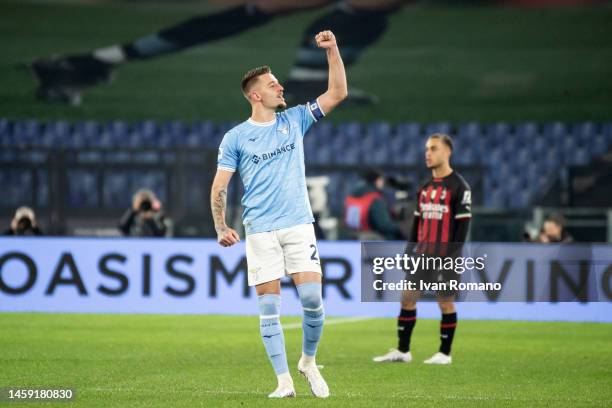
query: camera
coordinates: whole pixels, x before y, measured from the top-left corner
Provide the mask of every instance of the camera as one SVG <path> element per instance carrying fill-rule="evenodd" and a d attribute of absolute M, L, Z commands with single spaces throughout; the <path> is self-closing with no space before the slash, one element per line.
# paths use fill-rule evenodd
<path fill-rule="evenodd" d="M 17 231 L 19 232 L 23 232 L 32 229 L 32 222 L 30 218 L 25 216 L 23 216 L 18 220 L 17 225 Z"/>
<path fill-rule="evenodd" d="M 144 200 L 140 203 L 139 210 L 140 211 L 144 212 L 148 211 L 151 211 L 152 207 L 152 202 L 149 200 Z"/>

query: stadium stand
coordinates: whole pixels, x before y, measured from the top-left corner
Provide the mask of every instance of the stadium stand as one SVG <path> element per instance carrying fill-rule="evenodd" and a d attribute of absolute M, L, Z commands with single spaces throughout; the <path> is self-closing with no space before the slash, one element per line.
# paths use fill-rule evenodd
<path fill-rule="evenodd" d="M 330 174 L 329 201 L 337 211 L 355 177 L 333 171 L 334 167 L 354 167 L 366 164 L 397 169 L 421 165 L 422 145 L 427 135 L 437 132 L 448 133 L 456 139 L 456 150 L 453 160 L 457 167 L 478 167 L 483 175 L 481 189 L 486 191 L 479 204 L 486 207 L 505 209 L 521 209 L 533 204 L 558 178 L 561 170 L 570 166 L 586 165 L 606 153 L 612 145 L 612 123 L 585 122 L 572 124 L 559 122 L 540 124 L 530 122 L 515 124 L 503 122 L 487 124 L 472 122 L 455 125 L 445 122 L 425 124 L 406 122 L 395 125 L 385 122 L 365 124 L 351 122 L 335 125 L 325 122 L 313 127 L 304 144 L 307 161 L 317 172 Z M 158 123 L 149 119 L 131 124 L 123 121 L 101 123 L 93 121 L 74 122 L 0 119 L 0 164 L 21 163 L 34 164 L 44 162 L 48 151 L 76 152 L 74 162 L 82 164 L 137 163 L 154 165 L 164 163 L 166 153 L 174 149 L 216 149 L 225 131 L 236 124 L 231 122 L 218 124 L 208 121 L 189 123 L 174 121 Z M 151 188 L 165 201 L 169 182 L 161 171 L 108 171 L 103 181 L 103 202 L 112 207 L 121 207 L 137 186 Z M 37 184 L 38 203 L 43 206 L 48 195 L 47 178 L 44 170 L 39 170 L 34 178 L 31 172 L 17 167 L 0 172 L 0 188 L 7 193 L 4 205 L 11 207 L 30 201 L 33 183 Z M 68 204 L 75 207 L 88 206 L 98 202 L 99 191 L 95 174 L 90 170 L 77 168 L 69 170 Z M 419 183 L 418 174 L 407 174 L 413 184 Z"/>

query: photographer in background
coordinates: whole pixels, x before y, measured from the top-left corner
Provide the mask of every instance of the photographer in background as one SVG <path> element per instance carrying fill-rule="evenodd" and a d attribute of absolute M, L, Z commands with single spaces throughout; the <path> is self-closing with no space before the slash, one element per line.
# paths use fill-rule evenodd
<path fill-rule="evenodd" d="M 368 168 L 361 175 L 362 179 L 355 187 L 350 195 L 346 197 L 344 207 L 344 219 L 345 225 L 357 233 L 359 240 L 380 240 L 384 239 L 389 240 L 402 239 L 403 235 L 397 222 L 392 219 L 388 204 L 383 195 L 382 191 L 385 185 L 385 176 L 381 169 L 375 168 Z"/>
<path fill-rule="evenodd" d="M 124 236 L 143 237 L 163 237 L 171 235 L 171 223 L 161 210 L 161 203 L 157 198 L 153 192 L 147 189 L 142 189 L 134 194 L 132 201 L 132 207 L 128 209 L 121 219 L 119 226 L 120 230 Z"/>
<path fill-rule="evenodd" d="M 544 222 L 542 229 L 537 239 L 537 242 L 544 243 L 570 243 L 574 241 L 572 236 L 567 231 L 565 228 L 565 219 L 560 213 L 553 213 L 548 216 Z"/>
<path fill-rule="evenodd" d="M 5 231 L 3 235 L 32 236 L 38 236 L 43 235 L 41 230 L 38 226 L 34 211 L 28 207 L 24 206 L 17 209 L 15 215 L 11 221 L 11 225 L 9 229 Z"/>

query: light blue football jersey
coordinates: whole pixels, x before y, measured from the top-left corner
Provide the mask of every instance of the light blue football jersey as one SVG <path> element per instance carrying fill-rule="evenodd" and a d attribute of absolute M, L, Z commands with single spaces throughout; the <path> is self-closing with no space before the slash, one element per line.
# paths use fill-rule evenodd
<path fill-rule="evenodd" d="M 218 168 L 229 171 L 239 171 L 244 187 L 244 194 L 242 200 L 244 225 L 247 234 L 271 231 L 314 222 L 306 185 L 303 138 L 313 123 L 325 116 L 315 100 L 306 104 L 296 106 L 276 114 L 274 120 L 266 123 L 259 123 L 248 119 L 226 133 L 219 147 L 218 160 Z"/>

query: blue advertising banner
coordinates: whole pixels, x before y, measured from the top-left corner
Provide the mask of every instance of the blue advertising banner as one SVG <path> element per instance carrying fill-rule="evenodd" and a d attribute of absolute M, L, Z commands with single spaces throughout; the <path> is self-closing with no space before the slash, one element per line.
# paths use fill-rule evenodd
<path fill-rule="evenodd" d="M 361 300 L 370 302 L 399 301 L 403 297 L 424 293 L 429 296 L 419 296 L 422 301 L 436 300 L 436 293 L 444 294 L 459 302 L 581 302 L 612 302 L 612 246 L 583 243 L 574 244 L 472 243 L 444 245 L 435 252 L 427 255 L 426 247 L 406 253 L 406 242 L 362 242 L 361 291 Z M 420 244 L 410 243 L 407 247 L 412 248 Z"/>
<path fill-rule="evenodd" d="M 29 311 L 44 312 L 143 313 L 215 314 L 234 314 L 257 315 L 255 290 L 247 286 L 247 267 L 244 244 L 222 249 L 214 240 L 162 239 L 17 238 L 0 238 L 0 312 Z M 353 316 L 396 317 L 398 310 L 397 303 L 388 302 L 370 303 L 361 301 L 361 242 L 339 242 L 323 241 L 318 244 L 325 276 L 324 295 L 327 314 L 331 316 Z M 463 318 L 589 321 L 612 322 L 612 303 L 601 301 L 596 303 L 502 302 L 478 302 L 461 304 L 457 307 Z M 299 316 L 301 309 L 293 284 L 288 280 L 283 283 L 282 314 Z M 507 258 L 527 253 L 538 255 L 537 244 L 510 244 L 497 249 Z M 601 245 L 592 247 L 598 261 L 609 259 L 608 265 L 598 264 L 597 268 L 612 271 L 612 246 Z M 436 303 L 424 303 L 419 309 L 419 316 L 439 318 Z"/>

